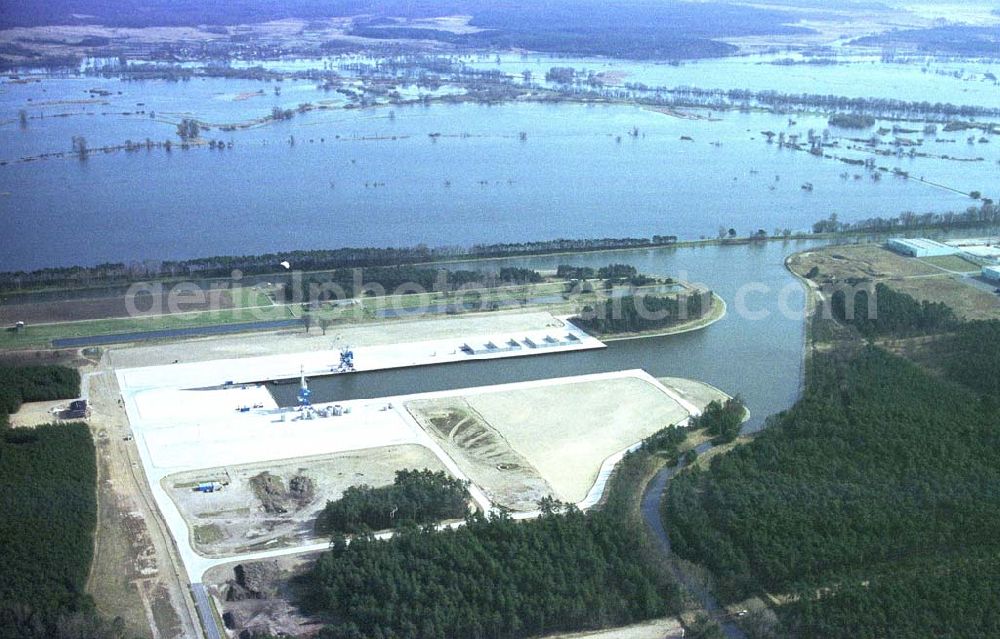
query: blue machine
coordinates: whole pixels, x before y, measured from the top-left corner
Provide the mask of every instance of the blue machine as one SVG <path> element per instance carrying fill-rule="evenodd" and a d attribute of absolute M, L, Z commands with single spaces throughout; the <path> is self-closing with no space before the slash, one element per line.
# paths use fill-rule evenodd
<path fill-rule="evenodd" d="M 298 395 L 298 399 L 300 407 L 306 407 L 311 406 L 310 397 L 311 391 L 308 387 L 307 379 L 304 374 L 304 367 L 299 368 L 301 372 L 300 381 L 300 389 Z"/>
<path fill-rule="evenodd" d="M 340 363 L 338 369 L 341 372 L 350 372 L 354 371 L 354 352 L 348 347 L 346 346 L 341 349 L 340 356 Z"/>

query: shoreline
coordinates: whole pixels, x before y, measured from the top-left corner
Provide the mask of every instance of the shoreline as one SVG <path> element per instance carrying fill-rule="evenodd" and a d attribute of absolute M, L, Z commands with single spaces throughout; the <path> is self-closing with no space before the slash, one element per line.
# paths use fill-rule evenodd
<path fill-rule="evenodd" d="M 714 310 L 708 317 L 702 317 L 687 323 L 671 328 L 650 330 L 637 333 L 614 334 L 597 333 L 595 337 L 605 343 L 610 342 L 654 338 L 687 333 L 705 329 L 723 319 L 728 311 L 728 305 L 722 297 L 713 292 L 714 308 L 722 307 L 719 311 Z"/>

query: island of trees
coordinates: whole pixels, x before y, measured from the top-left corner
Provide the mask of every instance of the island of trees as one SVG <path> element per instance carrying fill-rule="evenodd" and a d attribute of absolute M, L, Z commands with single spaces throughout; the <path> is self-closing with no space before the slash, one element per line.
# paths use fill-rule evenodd
<path fill-rule="evenodd" d="M 452 519 L 462 519 L 469 513 L 468 504 L 467 482 L 451 477 L 444 471 L 436 472 L 425 470 L 398 470 L 393 485 L 376 488 L 365 485 L 349 487 L 340 499 L 328 502 L 316 521 L 316 530 L 325 535 L 360 534 L 395 528 L 424 525 Z"/>
<path fill-rule="evenodd" d="M 665 295 L 651 294 L 615 296 L 596 305 L 586 305 L 580 314 L 573 319 L 574 323 L 588 330 L 603 334 L 634 333 L 663 329 L 701 318 L 710 313 L 714 306 L 714 294 L 710 291 L 696 291 Z"/>

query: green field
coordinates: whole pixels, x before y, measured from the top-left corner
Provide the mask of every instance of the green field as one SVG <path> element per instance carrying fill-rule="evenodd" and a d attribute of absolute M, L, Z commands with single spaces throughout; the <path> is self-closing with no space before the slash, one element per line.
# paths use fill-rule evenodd
<path fill-rule="evenodd" d="M 956 255 L 947 255 L 945 256 L 936 256 L 921 258 L 921 261 L 931 265 L 951 271 L 960 272 L 978 272 L 981 267 L 966 259 Z"/>
<path fill-rule="evenodd" d="M 23 331 L 7 330 L 0 332 L 0 349 L 43 346 L 57 339 L 188 328 L 299 318 L 303 317 L 305 304 L 273 304 L 268 296 L 255 290 L 253 294 L 237 300 L 238 308 L 134 317 L 28 325 Z M 560 296 L 559 302 L 549 300 L 528 306 L 573 310 L 575 305 L 598 298 L 595 294 L 583 294 L 568 300 L 560 297 L 566 283 L 549 281 L 535 284 L 460 291 L 456 293 L 436 293 L 400 295 L 363 298 L 359 304 L 339 306 L 333 303 L 324 303 L 312 313 L 317 322 L 323 320 L 352 323 L 376 320 L 376 311 L 383 309 L 416 309 L 422 306 L 455 305 L 465 302 L 489 306 L 489 302 L 509 300 L 525 301 L 531 298 Z"/>
<path fill-rule="evenodd" d="M 122 318 L 30 325 L 18 332 L 7 330 L 0 333 L 0 348 L 12 348 L 44 345 L 55 339 L 184 328 L 286 319 L 296 317 L 288 306 L 268 306 L 270 307 L 242 308 L 161 315 L 133 318 Z"/>

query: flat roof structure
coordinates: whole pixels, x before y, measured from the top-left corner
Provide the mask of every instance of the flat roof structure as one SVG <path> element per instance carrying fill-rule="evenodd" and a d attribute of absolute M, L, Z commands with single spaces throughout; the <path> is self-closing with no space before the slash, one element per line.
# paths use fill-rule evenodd
<path fill-rule="evenodd" d="M 961 252 L 971 257 L 996 263 L 1000 263 L 1000 247 L 987 245 L 977 245 L 973 246 L 965 246 L 961 247 Z"/>
<path fill-rule="evenodd" d="M 937 241 L 924 238 L 891 238 L 887 244 L 888 248 L 898 253 L 913 257 L 922 257 L 952 255 L 959 252 L 958 248 Z"/>
<path fill-rule="evenodd" d="M 1000 283 L 1000 264 L 995 266 L 989 266 L 983 267 L 982 272 L 982 277 L 988 281 Z"/>

